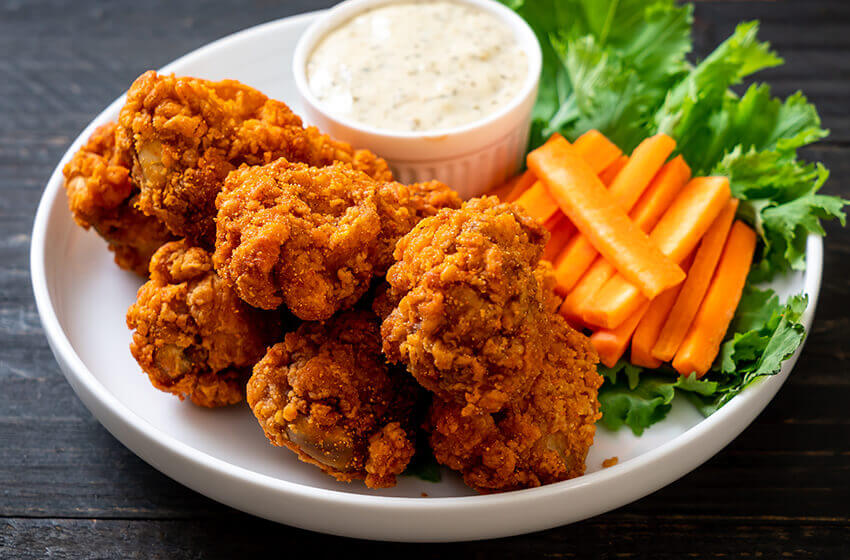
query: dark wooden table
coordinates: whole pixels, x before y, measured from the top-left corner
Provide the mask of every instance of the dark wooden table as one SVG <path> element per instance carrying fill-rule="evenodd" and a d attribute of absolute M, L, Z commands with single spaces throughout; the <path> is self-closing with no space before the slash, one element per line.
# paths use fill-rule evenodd
<path fill-rule="evenodd" d="M 273 524 L 219 505 L 185 488 L 148 466 L 108 434 L 82 405 L 63 378 L 46 343 L 31 294 L 28 257 L 32 219 L 46 179 L 72 139 L 142 71 L 159 66 L 214 39 L 258 23 L 331 5 L 329 0 L 170 3 L 121 2 L 102 6 L 95 0 L 64 2 L 11 0 L 0 6 L 0 558 L 227 558 L 267 552 L 282 557 L 292 550 L 354 554 L 513 556 L 632 558 L 850 558 L 850 372 L 846 371 L 850 341 L 850 231 L 828 224 L 823 286 L 815 325 L 795 372 L 765 412 L 729 447 L 683 479 L 629 506 L 568 527 L 499 541 L 435 546 L 379 544 L 335 538 Z M 762 74 L 780 96 L 802 88 L 818 106 L 832 137 L 806 153 L 833 169 L 826 191 L 850 197 L 850 92 L 850 1 L 700 2 L 695 27 L 699 55 L 728 35 L 738 20 L 761 19 L 762 33 L 787 60 L 786 66 Z"/>

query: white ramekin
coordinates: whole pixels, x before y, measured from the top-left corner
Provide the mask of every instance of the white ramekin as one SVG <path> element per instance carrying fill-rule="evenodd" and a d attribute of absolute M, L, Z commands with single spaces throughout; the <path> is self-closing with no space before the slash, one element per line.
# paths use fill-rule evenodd
<path fill-rule="evenodd" d="M 347 0 L 331 9 L 313 23 L 298 41 L 293 58 L 293 71 L 306 119 L 323 131 L 358 148 L 367 148 L 388 160 L 397 180 L 407 183 L 436 179 L 443 181 L 467 198 L 482 194 L 515 173 L 521 164 L 528 140 L 532 109 L 537 95 L 542 56 L 536 36 L 523 19 L 495 0 L 453 0 L 457 2 L 476 6 L 493 14 L 511 28 L 528 61 L 528 73 L 520 91 L 512 101 L 493 114 L 467 125 L 434 131 L 404 132 L 377 129 L 327 112 L 309 88 L 306 71 L 307 61 L 317 44 L 326 34 L 360 13 L 369 9 L 404 0 Z M 446 48 L 436 44 L 433 48 Z"/>

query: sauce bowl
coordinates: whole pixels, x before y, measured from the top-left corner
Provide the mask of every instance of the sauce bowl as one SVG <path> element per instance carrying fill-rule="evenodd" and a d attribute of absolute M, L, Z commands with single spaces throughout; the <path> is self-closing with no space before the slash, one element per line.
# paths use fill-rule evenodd
<path fill-rule="evenodd" d="M 364 11 L 405 0 L 347 0 L 320 16 L 301 37 L 294 52 L 292 70 L 306 120 L 334 138 L 346 141 L 359 148 L 368 148 L 387 160 L 397 180 L 406 183 L 438 179 L 448 184 L 466 198 L 477 196 L 506 180 L 520 168 L 528 141 L 532 109 L 536 99 L 541 69 L 542 55 L 536 36 L 525 21 L 508 8 L 493 0 L 451 0 L 457 3 L 473 6 L 492 14 L 512 31 L 518 46 L 524 52 L 527 62 L 527 74 L 517 94 L 506 104 L 486 117 L 465 125 L 451 128 L 413 132 L 384 130 L 329 113 L 312 91 L 307 79 L 307 63 L 316 46 L 330 32 Z M 434 49 L 445 49 L 446 45 L 434 45 Z"/>

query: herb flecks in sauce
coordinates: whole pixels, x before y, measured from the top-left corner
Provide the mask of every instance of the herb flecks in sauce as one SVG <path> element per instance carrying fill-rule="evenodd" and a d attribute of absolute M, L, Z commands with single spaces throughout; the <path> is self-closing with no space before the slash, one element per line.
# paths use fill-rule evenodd
<path fill-rule="evenodd" d="M 474 6 L 448 1 L 432 2 L 404 2 L 375 8 L 356 16 L 329 33 L 318 45 L 308 60 L 307 72 L 310 89 L 330 113 L 377 128 L 398 131 L 415 131 L 445 129 L 472 123 L 499 110 L 518 94 L 526 78 L 528 62 L 511 29 L 492 14 Z"/>

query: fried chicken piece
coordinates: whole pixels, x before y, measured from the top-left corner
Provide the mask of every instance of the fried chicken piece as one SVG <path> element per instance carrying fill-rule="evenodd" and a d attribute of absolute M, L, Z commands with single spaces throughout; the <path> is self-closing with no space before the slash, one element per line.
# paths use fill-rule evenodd
<path fill-rule="evenodd" d="M 70 210 L 77 224 L 86 229 L 93 227 L 98 234 L 106 240 L 119 267 L 147 276 L 150 258 L 161 245 L 173 238 L 163 224 L 156 219 L 144 215 L 134 206 L 139 192 L 130 179 L 130 155 L 120 148 L 116 138 L 118 125 L 113 122 L 98 127 L 87 141 L 63 168 L 64 184 Z"/>
<path fill-rule="evenodd" d="M 203 249 L 192 246 L 186 239 L 167 243 L 155 253 L 151 261 L 150 280 L 139 289 L 137 300 L 127 311 L 127 326 L 134 331 L 130 348 L 133 355 L 156 388 L 177 395 L 181 400 L 187 397 L 196 405 L 210 407 L 230 405 L 244 400 L 246 382 L 253 366 L 263 355 L 266 349 L 279 335 L 279 320 L 276 315 L 249 307 L 214 273 L 210 254 Z"/>
<path fill-rule="evenodd" d="M 544 350 L 542 332 L 548 304 L 539 287 L 535 271 L 548 236 L 544 228 L 515 205 L 502 204 L 494 197 L 469 200 L 458 210 L 444 210 L 422 221 L 396 245 L 395 254 L 397 261 L 389 270 L 387 279 L 391 287 L 389 299 L 396 304 L 382 324 L 383 349 L 391 363 L 403 362 L 421 385 L 442 399 L 462 406 L 465 414 L 499 411 L 509 400 L 522 396 L 540 371 Z M 378 312 L 385 312 L 388 303 L 379 299 Z"/>
<path fill-rule="evenodd" d="M 271 310 L 285 303 L 291 312 L 303 320 L 323 320 L 355 304 L 366 291 L 372 278 L 385 273 L 396 241 L 423 217 L 435 213 L 441 205 L 460 205 L 459 197 L 444 185 L 436 182 L 410 186 L 393 183 L 380 183 L 342 163 L 317 168 L 281 159 L 264 166 L 242 167 L 229 175 L 218 198 L 217 237 L 214 259 L 217 271 L 249 305 Z"/>
<path fill-rule="evenodd" d="M 586 456 L 595 436 L 595 423 L 600 417 L 597 394 L 603 378 L 596 371 L 597 356 L 588 338 L 569 327 L 560 316 L 552 314 L 548 335 L 550 342 L 541 373 L 534 381 L 528 394 L 510 403 L 498 414 L 464 415 L 461 404 L 434 399 L 425 428 L 430 432 L 430 443 L 438 462 L 462 473 L 465 483 L 483 493 L 533 487 L 577 477 L 584 473 Z"/>
<path fill-rule="evenodd" d="M 378 319 L 366 310 L 339 314 L 325 323 L 303 323 L 296 332 L 288 333 L 283 342 L 273 346 L 256 366 L 248 385 L 248 402 L 269 440 L 275 445 L 288 448 L 297 453 L 301 460 L 316 466 L 340 481 L 363 479 L 370 488 L 394 487 L 396 475 L 401 474 L 414 454 L 413 412 L 417 396 L 417 386 L 405 372 L 388 368 L 382 356 Z"/>
<path fill-rule="evenodd" d="M 264 164 L 281 157 L 315 166 L 324 166 L 336 161 L 345 162 L 379 180 L 391 180 L 391 173 L 385 161 L 366 150 L 354 150 L 346 143 L 333 140 L 313 127 L 304 128 L 301 120 L 284 103 L 270 99 L 258 91 L 233 80 L 215 82 L 193 78 L 180 78 L 149 71 L 139 77 L 130 88 L 119 121 L 130 141 L 129 151 L 132 157 L 132 176 L 141 188 L 139 207 L 145 214 L 158 217 L 175 235 L 187 237 L 203 247 L 212 248 L 215 236 L 215 199 L 228 173 L 243 164 L 254 165 Z"/>
<path fill-rule="evenodd" d="M 385 182 L 379 185 L 377 193 L 377 209 L 381 219 L 382 229 L 374 257 L 375 271 L 378 276 L 384 276 L 394 261 L 393 253 L 398 240 L 405 235 L 424 218 L 434 215 L 443 208 L 460 208 L 462 204 L 460 196 L 453 190 L 440 181 L 429 181 L 410 185 L 405 185 L 395 182 Z"/>

